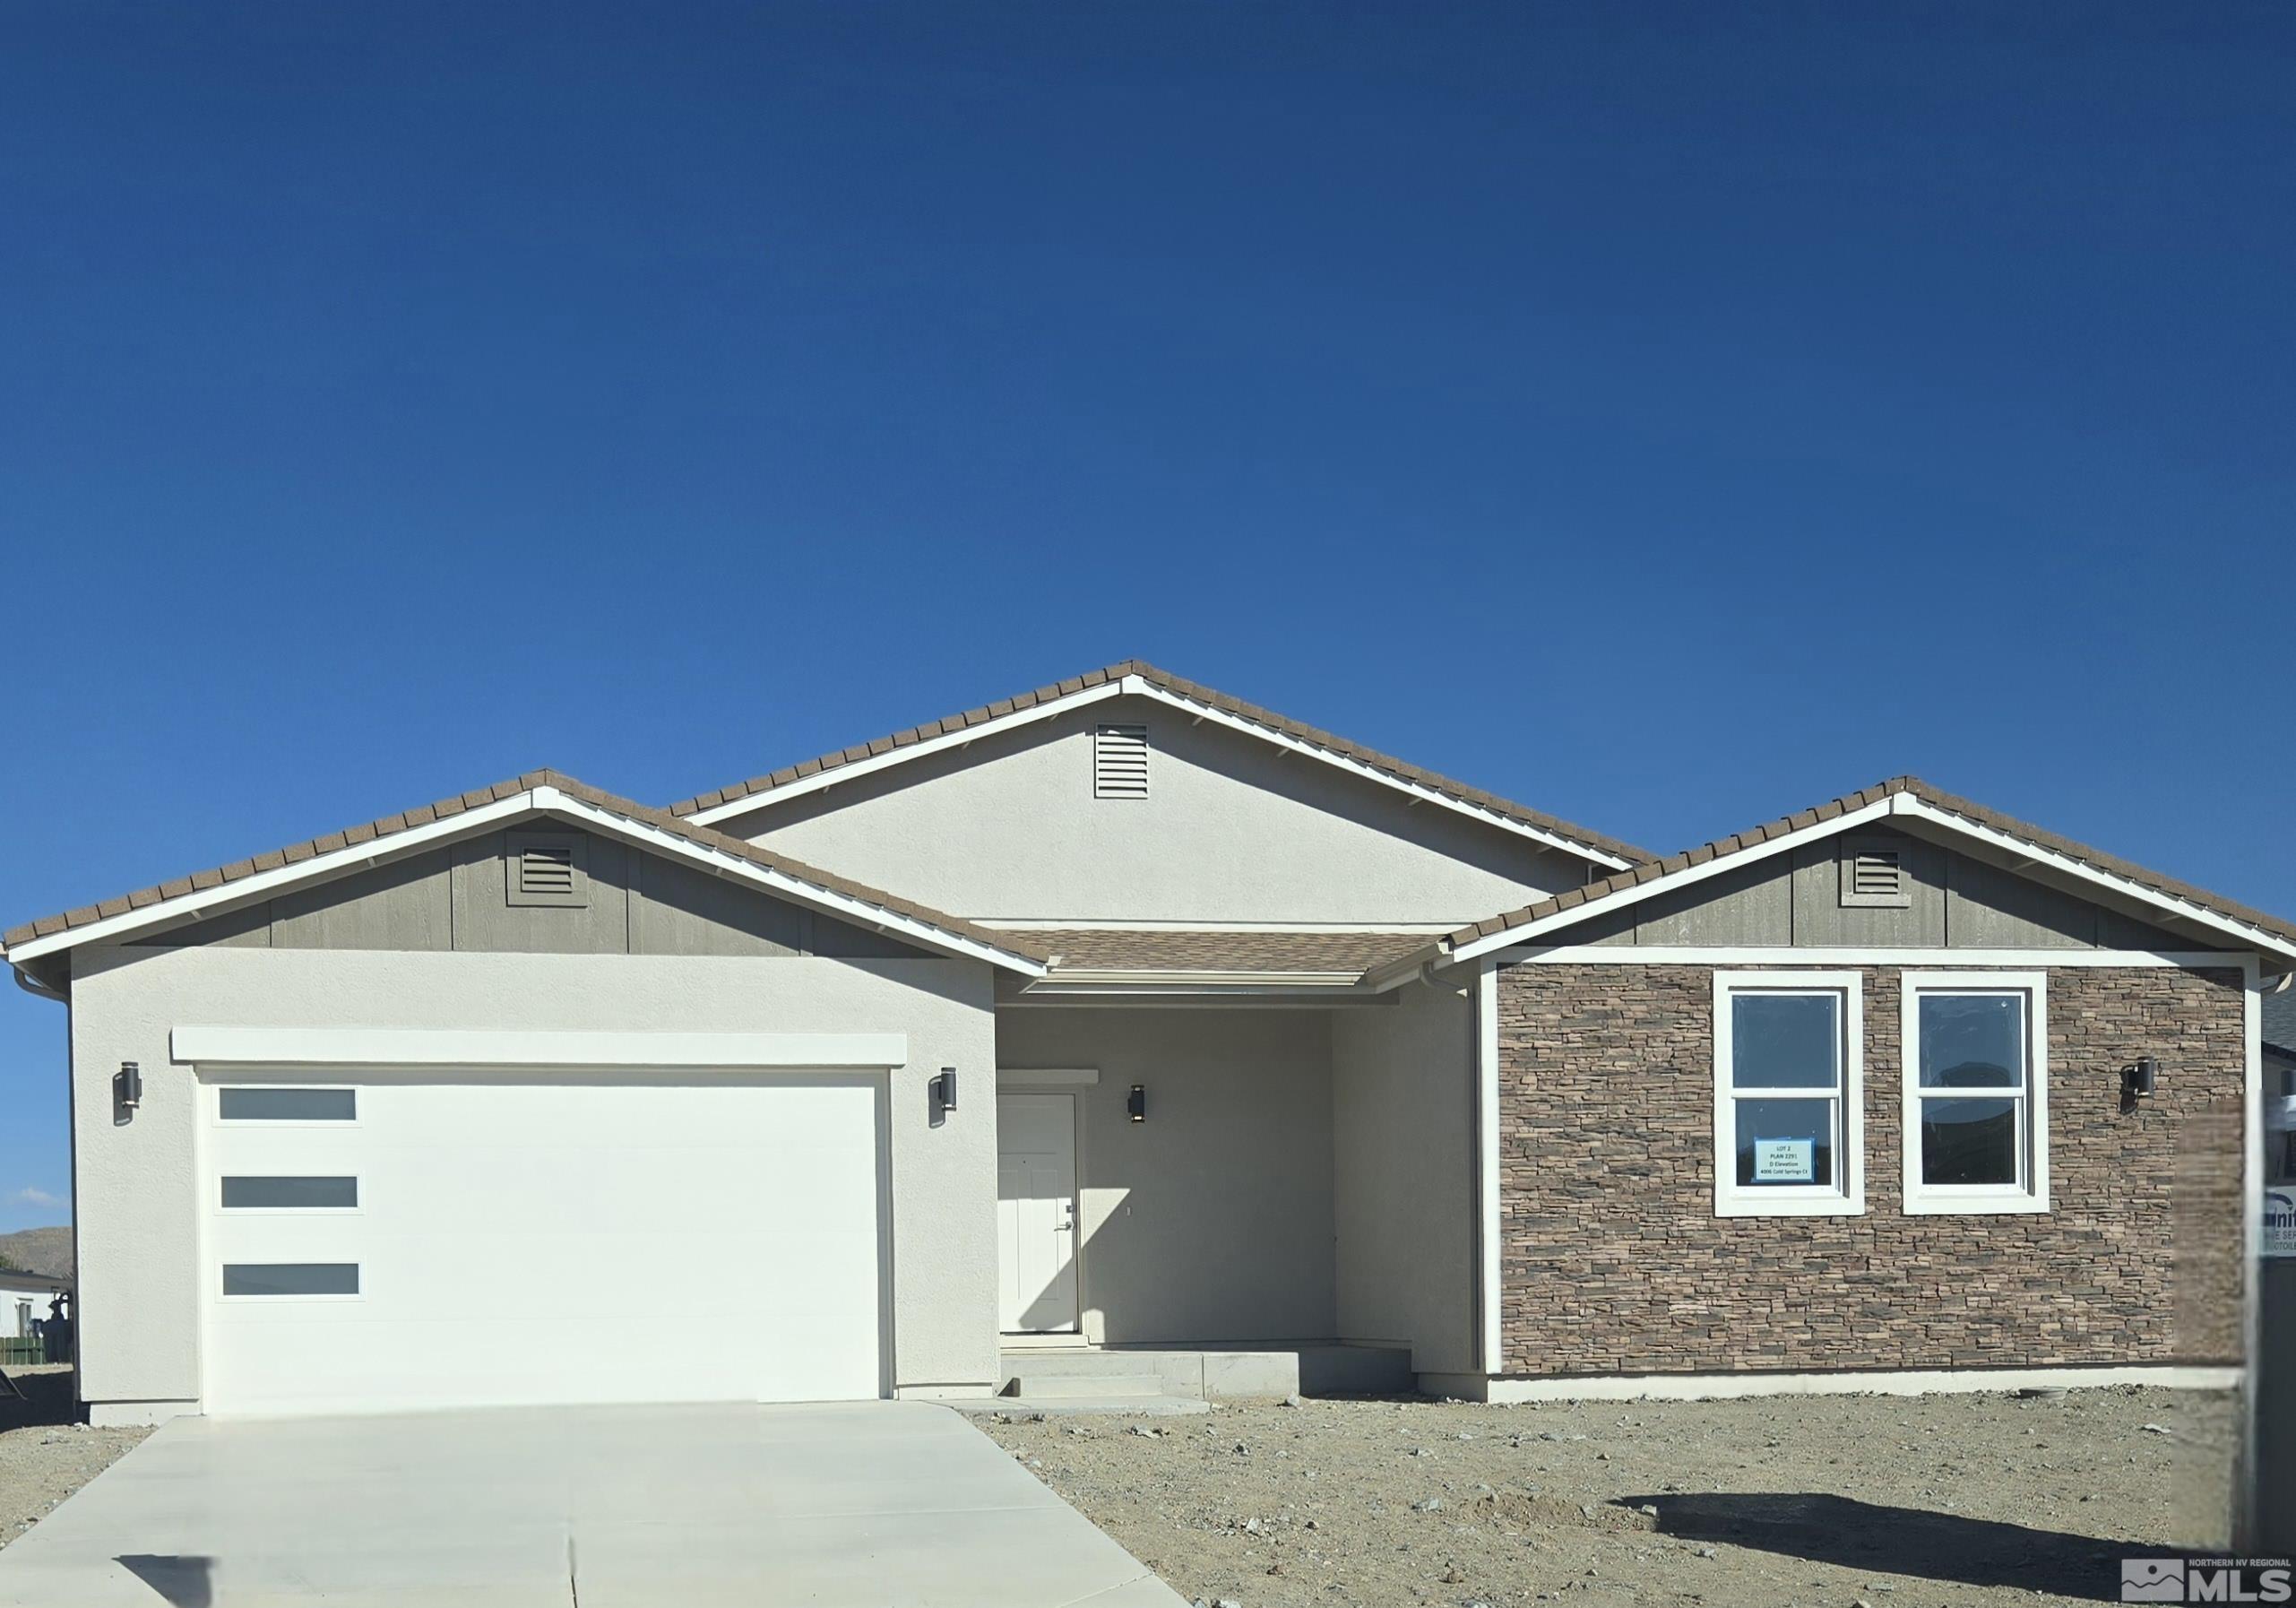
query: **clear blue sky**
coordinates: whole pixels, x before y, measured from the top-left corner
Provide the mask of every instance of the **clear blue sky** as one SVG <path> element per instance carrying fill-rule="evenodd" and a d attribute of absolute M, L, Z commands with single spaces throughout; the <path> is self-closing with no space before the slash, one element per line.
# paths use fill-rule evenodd
<path fill-rule="evenodd" d="M 2296 378 L 2296 7 L 2270 4 L 1884 5 L 462 5 L 115 6 L 82 2 L 0 14 L 0 579 L 12 673 L 0 719 L 0 920 L 22 921 L 546 764 L 659 801 L 1132 654 L 1636 842 L 1671 850 L 1904 770 L 2266 907 L 2296 912 L 2286 687 Z M 0 990 L 0 1228 L 62 1220 L 65 1011 Z"/>

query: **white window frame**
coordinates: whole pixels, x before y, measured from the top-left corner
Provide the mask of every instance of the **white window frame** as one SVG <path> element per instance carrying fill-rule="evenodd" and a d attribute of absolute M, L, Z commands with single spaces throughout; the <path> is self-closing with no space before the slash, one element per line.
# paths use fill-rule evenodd
<path fill-rule="evenodd" d="M 1969 1214 L 2040 1214 L 2051 1210 L 2049 1156 L 2047 973 L 2043 971 L 1907 971 L 1901 973 L 1901 1132 L 1904 1213 L 1910 1215 Z M 1921 1107 L 1924 1097 L 1920 1082 L 1920 1000 L 1924 994 L 1983 994 L 2020 993 L 2025 998 L 2026 1068 L 2018 1154 L 2022 1180 L 2015 1185 L 1929 1185 L 1921 1180 Z M 2011 1090 L 1939 1090 L 1927 1098 L 1999 1098 L 2012 1094 Z"/>
<path fill-rule="evenodd" d="M 1862 1215 L 1866 1211 L 1863 1146 L 1862 973 L 1853 970 L 1717 970 L 1713 973 L 1713 1113 L 1715 1214 L 1718 1217 Z M 1812 1098 L 1811 1089 L 1736 1089 L 1732 1082 L 1732 996 L 1742 993 L 1833 994 L 1839 997 L 1843 1035 L 1841 1100 L 1843 1116 L 1835 1145 L 1835 1177 L 1833 1183 L 1763 1187 L 1740 1186 L 1736 1181 L 1738 1101 L 1746 1098 Z"/>

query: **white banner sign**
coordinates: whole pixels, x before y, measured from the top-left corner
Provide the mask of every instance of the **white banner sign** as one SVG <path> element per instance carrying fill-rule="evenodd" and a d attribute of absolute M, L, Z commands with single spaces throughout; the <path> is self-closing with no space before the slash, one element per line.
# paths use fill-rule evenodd
<path fill-rule="evenodd" d="M 2296 1183 L 2270 1186 L 2266 1189 L 2263 1216 L 2263 1255 L 2268 1258 L 2296 1258 Z"/>

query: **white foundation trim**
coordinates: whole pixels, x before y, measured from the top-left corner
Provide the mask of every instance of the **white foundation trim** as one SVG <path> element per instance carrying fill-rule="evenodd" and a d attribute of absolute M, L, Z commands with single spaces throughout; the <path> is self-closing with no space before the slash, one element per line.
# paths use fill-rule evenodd
<path fill-rule="evenodd" d="M 983 1400 L 995 1397 L 997 1387 L 992 1382 L 895 1386 L 893 1393 L 894 1399 L 928 1402 Z"/>
<path fill-rule="evenodd" d="M 1499 1120 L 1500 1100 L 1499 1031 L 1497 971 L 1486 961 L 1478 969 L 1474 994 L 1477 1016 L 1476 1042 L 1478 1182 L 1480 1353 L 1486 1370 L 1496 1371 L 1503 1362 L 1501 1284 L 1502 1241 Z"/>
<path fill-rule="evenodd" d="M 151 1400 L 91 1401 L 87 1404 L 91 1428 L 157 1426 L 178 1416 L 195 1415 L 200 1413 L 200 1402 L 187 1399 L 160 1399 Z"/>
<path fill-rule="evenodd" d="M 1423 1393 L 1497 1404 L 1582 1401 L 1730 1399 L 1780 1396 L 1973 1394 L 2040 1388 L 2084 1388 L 2135 1385 L 2192 1390 L 2231 1390 L 2240 1388 L 2244 1370 L 2228 1366 L 2132 1365 L 2015 1370 L 1956 1370 L 1775 1374 L 1681 1374 L 1542 1379 L 1421 1373 L 1418 1379 Z"/>
<path fill-rule="evenodd" d="M 2076 948 L 1855 948 L 1813 946 L 1713 947 L 1590 945 L 1521 947 L 1496 952 L 1490 957 L 1505 964 L 1618 964 L 1775 966 L 1802 964 L 1834 966 L 2025 968 L 2045 967 L 2159 968 L 2170 969 L 2237 968 L 2254 958 L 2244 952 L 2110 950 Z"/>
<path fill-rule="evenodd" d="M 171 1059 L 198 1065 L 354 1068 L 445 1067 L 536 1067 L 891 1068 L 907 1065 L 909 1046 L 904 1033 L 810 1033 L 256 1027 L 195 1024 L 176 1026 L 171 1033 Z"/>

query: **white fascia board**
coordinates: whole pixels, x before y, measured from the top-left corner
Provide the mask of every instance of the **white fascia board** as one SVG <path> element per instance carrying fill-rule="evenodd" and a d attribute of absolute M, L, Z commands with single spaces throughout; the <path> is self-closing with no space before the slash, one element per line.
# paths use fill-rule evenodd
<path fill-rule="evenodd" d="M 705 1032 L 315 1028 L 186 1024 L 172 1028 L 169 1052 L 174 1062 L 217 1067 L 372 1068 L 890 1068 L 908 1064 L 905 1033 L 718 1033 Z"/>
<path fill-rule="evenodd" d="M 1892 795 L 1893 814 L 1917 819 L 1987 844 L 2188 922 L 2205 926 L 2259 952 L 2296 964 L 2296 949 L 2288 940 L 2240 920 L 2095 867 L 2029 840 L 1934 807 L 1910 794 Z"/>
<path fill-rule="evenodd" d="M 165 900 L 117 915 L 27 940 L 10 948 L 6 957 L 13 964 L 255 899 L 282 889 L 375 863 L 492 825 L 532 813 L 536 793 L 529 791 L 397 833 Z"/>
<path fill-rule="evenodd" d="M 1047 969 L 1040 962 L 957 935 L 932 924 L 764 866 L 739 855 L 700 844 L 681 834 L 607 810 L 546 786 L 535 790 L 536 808 L 579 820 L 613 835 L 669 855 L 695 861 L 773 893 L 909 938 L 929 947 L 953 952 L 1031 977 L 1042 976 Z"/>
<path fill-rule="evenodd" d="M 1402 778 L 1378 767 L 1283 731 L 1183 696 L 1136 677 L 1126 677 L 1122 684 L 1127 694 L 1142 696 L 1322 761 L 1350 773 L 1406 793 L 1417 800 L 1432 803 L 1485 824 L 1617 870 L 1629 868 L 1634 861 L 1456 797 L 1432 787 Z"/>
<path fill-rule="evenodd" d="M 1891 813 L 1890 800 L 1886 799 L 1828 820 L 1777 835 L 1758 845 L 1713 858 L 1544 916 L 1531 919 L 1453 949 L 1449 958 L 1455 962 L 1471 960 L 1520 943 L 1544 931 L 1584 921 L 1595 915 L 1634 904 L 1661 893 L 1670 892 L 1766 859 L 1804 843 L 1854 828 Z"/>
<path fill-rule="evenodd" d="M 1508 964 L 1640 964 L 1721 966 L 1868 966 L 1885 967 L 2236 969 L 2255 964 L 2252 955 L 2224 951 L 2098 950 L 2072 948 L 2021 948 L 1861 947 L 1815 946 L 1712 946 L 1558 945 L 1498 951 L 1487 957 Z"/>
<path fill-rule="evenodd" d="M 1032 977 L 1044 974 L 1041 963 L 949 932 L 930 924 L 599 807 L 543 784 L 480 807 L 305 860 L 24 942 L 7 952 L 7 960 L 18 964 L 47 954 L 188 918 L 393 859 L 502 823 L 541 813 L 569 819 L 669 856 L 695 862 L 788 898 L 902 936 L 931 948 L 977 959 Z"/>
<path fill-rule="evenodd" d="M 870 757 L 829 767 L 820 772 L 692 813 L 685 818 L 707 826 L 846 782 L 857 780 L 897 765 L 956 748 L 1123 694 L 1127 688 L 1123 681 L 1112 681 L 931 738 L 894 747 Z"/>
<path fill-rule="evenodd" d="M 687 818 L 700 825 L 710 825 L 900 765 L 1116 696 L 1143 697 L 1302 754 L 1483 823 L 1614 869 L 1627 869 L 1633 861 L 1390 773 L 1282 731 L 1176 693 L 1137 676 L 1128 676 L 977 724 L 892 748 L 870 757 L 833 767 L 694 813 Z"/>

